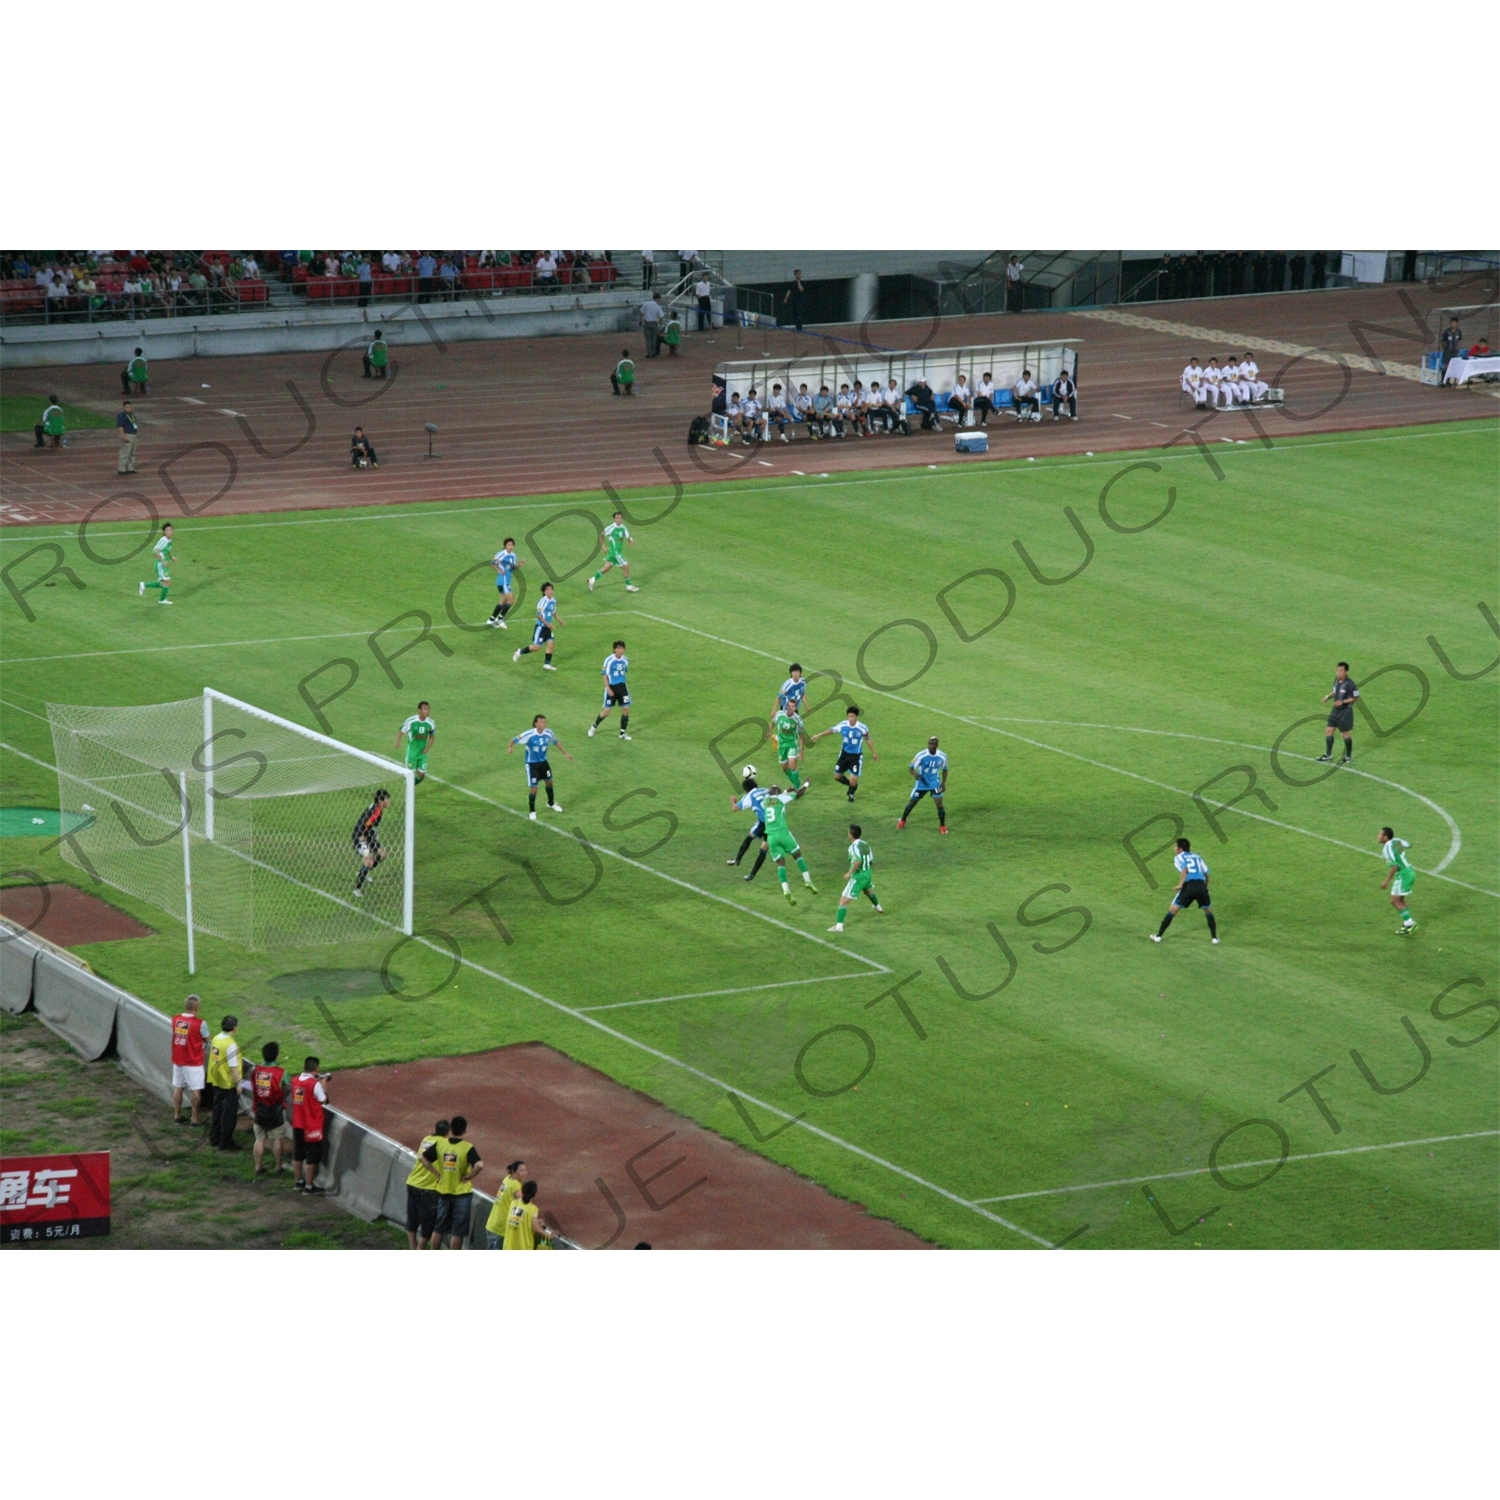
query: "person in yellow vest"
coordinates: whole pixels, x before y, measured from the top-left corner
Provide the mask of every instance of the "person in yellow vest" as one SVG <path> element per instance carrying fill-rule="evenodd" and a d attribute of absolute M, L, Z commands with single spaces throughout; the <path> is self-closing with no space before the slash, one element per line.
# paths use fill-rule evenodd
<path fill-rule="evenodd" d="M 439 1248 L 441 1240 L 435 1231 L 438 1206 L 438 1176 L 426 1157 L 429 1148 L 435 1150 L 446 1137 L 450 1129 L 450 1122 L 444 1119 L 436 1122 L 433 1133 L 423 1137 L 417 1149 L 415 1164 L 407 1179 L 407 1210 L 406 1225 L 410 1249 Z"/>
<path fill-rule="evenodd" d="M 476 1145 L 464 1138 L 468 1122 L 463 1116 L 453 1116 L 446 1137 L 423 1151 L 422 1157 L 433 1169 L 437 1177 L 438 1202 L 434 1244 L 447 1235 L 450 1249 L 461 1250 L 470 1232 L 473 1197 L 473 1180 L 483 1170 Z"/>
<path fill-rule="evenodd" d="M 244 1075 L 243 1060 L 235 1033 L 238 1025 L 237 1017 L 229 1014 L 223 1018 L 220 1032 L 212 1038 L 205 1078 L 212 1095 L 210 1134 L 210 1146 L 230 1152 L 239 1149 L 233 1138 L 238 1116 L 240 1085 Z"/>
<path fill-rule="evenodd" d="M 536 1180 L 527 1180 L 522 1184 L 520 1195 L 512 1201 L 508 1212 L 503 1246 L 504 1250 L 529 1250 L 547 1247 L 555 1232 L 546 1223 L 538 1224 L 539 1209 L 535 1202 L 538 1186 Z M 542 1235 L 542 1246 L 538 1245 L 538 1234 Z"/>
<path fill-rule="evenodd" d="M 522 1188 L 521 1174 L 525 1173 L 526 1165 L 522 1159 L 509 1164 L 499 1192 L 486 1222 L 486 1241 L 488 1250 L 498 1250 L 503 1248 L 508 1213 L 513 1201 L 520 1195 Z"/>

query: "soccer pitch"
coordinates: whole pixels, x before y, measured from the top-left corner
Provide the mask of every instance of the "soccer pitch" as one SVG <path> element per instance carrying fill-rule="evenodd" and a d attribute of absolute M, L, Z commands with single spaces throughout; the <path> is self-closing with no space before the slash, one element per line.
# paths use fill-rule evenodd
<path fill-rule="evenodd" d="M 1478 422 L 1309 439 L 820 479 L 814 475 L 629 493 L 633 595 L 613 570 L 589 593 L 593 539 L 613 508 L 605 494 L 177 521 L 172 609 L 145 599 L 147 523 L 90 526 L 86 549 L 63 527 L 3 533 L 3 804 L 56 805 L 45 704 L 128 705 L 191 698 L 208 686 L 385 756 L 420 698 L 430 700 L 438 732 L 416 817 L 417 941 L 386 931 L 338 947 L 255 953 L 200 936 L 191 987 L 182 926 L 133 898 L 101 889 L 158 935 L 81 950 L 100 972 L 167 1012 L 193 987 L 211 1016 L 236 1010 L 248 1040 L 304 1044 L 335 1069 L 542 1040 L 941 1244 L 956 1247 L 1493 1247 L 1500 1238 L 1497 941 L 1496 633 L 1497 449 L 1495 425 Z M 820 893 L 786 904 L 769 863 L 749 886 L 727 865 L 752 821 L 729 807 L 746 761 L 779 780 L 763 728 L 791 660 L 810 672 L 808 731 L 826 730 L 856 702 L 876 750 L 852 809 L 832 777 L 837 737 L 812 745 L 802 768 L 813 788 L 789 813 Z M 542 712 L 574 761 L 552 754 L 562 812 L 528 822 L 522 758 L 505 747 Z M 1219 947 L 1194 909 L 1149 943 L 1170 897 L 1177 822 L 1211 867 Z M 1334 663 L 1346 658 L 1361 689 L 1352 771 L 1317 764 Z M 928 800 L 898 832 L 911 758 L 934 734 L 951 760 L 946 838 Z M 1376 844 L 1382 823 L 1413 845 L 1415 935 L 1398 937 Z M 884 916 L 861 900 L 833 936 L 851 818 L 864 827 Z M 617 740 L 618 711 L 587 739 L 601 696 L 600 664 L 617 636 L 629 647 L 632 742 Z M 486 559 L 515 535 L 527 586 L 505 632 L 480 628 L 495 596 Z M 561 573 L 555 674 L 510 653 L 526 641 L 540 583 Z M 44 839 L 16 838 L 5 867 L 89 885 Z M 73 572 L 14 597 L 53 565 L 48 540 Z"/>

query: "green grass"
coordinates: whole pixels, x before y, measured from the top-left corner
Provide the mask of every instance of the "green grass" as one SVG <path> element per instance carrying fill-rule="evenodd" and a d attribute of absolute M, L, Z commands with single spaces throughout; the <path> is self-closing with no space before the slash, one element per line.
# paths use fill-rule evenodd
<path fill-rule="evenodd" d="M 0 394 L 0 433 L 31 432 L 50 399 L 49 393 L 37 387 L 36 392 Z M 62 402 L 66 425 L 70 429 L 95 428 L 108 428 L 114 426 L 114 416 L 75 406 Z"/>
<path fill-rule="evenodd" d="M 1482 668 L 1498 647 L 1475 603 L 1496 607 L 1496 431 L 1489 423 L 1212 449 L 1222 479 L 1193 451 L 1148 454 L 1109 491 L 1116 524 L 1143 526 L 1175 487 L 1175 508 L 1155 528 L 1126 535 L 1100 520 L 1099 490 L 1131 460 L 1071 460 L 700 487 L 656 526 L 635 526 L 636 596 L 612 572 L 590 596 L 584 570 L 562 584 L 557 675 L 510 661 L 531 605 L 508 633 L 452 629 L 443 612 L 450 581 L 518 534 L 579 506 L 607 518 L 602 495 L 182 522 L 169 615 L 136 597 L 139 562 L 99 567 L 59 528 L 6 531 L 0 557 L 56 536 L 86 588 L 34 589 L 35 624 L 4 596 L 4 741 L 50 762 L 44 701 L 123 705 L 193 697 L 207 684 L 311 726 L 297 683 L 335 656 L 359 662 L 358 682 L 325 709 L 337 737 L 383 754 L 419 697 L 431 700 L 440 735 L 418 803 L 418 926 L 453 936 L 475 968 L 388 938 L 261 955 L 201 937 L 195 988 L 242 1018 L 248 1039 L 304 1043 L 335 1068 L 543 1040 L 944 1245 L 1014 1247 L 1073 1236 L 1073 1247 L 1494 1246 L 1497 1240 L 1496 1036 L 1475 1044 L 1493 1009 L 1445 1022 L 1430 1009 L 1450 984 L 1449 1013 L 1496 995 L 1496 673 L 1458 682 L 1439 666 L 1429 635 L 1464 672 Z M 850 811 L 830 777 L 837 741 L 820 741 L 807 760 L 815 788 L 791 813 L 822 894 L 787 910 L 768 867 L 748 889 L 725 863 L 748 828 L 708 744 L 743 718 L 766 715 L 791 659 L 841 675 L 879 750 L 858 798 L 886 916 L 856 908 L 843 939 L 830 938 Z M 1431 690 L 1418 716 L 1383 738 L 1356 722 L 1357 774 L 1296 790 L 1274 776 L 1265 748 L 1300 717 L 1285 752 L 1319 753 L 1323 696 L 1340 657 L 1362 683 L 1391 663 L 1419 668 Z M 630 820 L 670 811 L 677 831 L 635 864 L 607 857 L 598 886 L 573 905 L 549 905 L 517 863 L 524 858 L 554 893 L 577 894 L 593 876 L 579 845 L 493 806 L 525 807 L 521 767 L 503 745 L 544 710 L 577 764 L 556 758 L 562 826 L 609 850 L 642 850 L 670 831 L 665 817 L 621 833 Z M 182 928 L 131 897 L 106 893 L 159 934 L 84 950 L 96 969 L 169 1011 L 187 987 Z M 1137 842 L 1144 853 L 1172 837 L 1174 815 L 1210 862 L 1224 943 L 1212 948 L 1196 911 L 1151 945 L 1173 879 L 1166 854 L 1151 859 L 1152 890 L 1121 840 L 1158 814 Z M 1293 1161 L 1249 1192 L 1202 1174 L 1215 1140 L 1241 1121 L 1271 1119 L 1295 1156 L 1461 1135 L 1460 1140 Z M 939 839 L 930 803 L 898 834 L 910 756 L 935 732 L 951 756 L 950 837 Z M 617 633 L 630 643 L 633 743 L 584 736 L 599 702 L 598 666 Z M 1374 845 L 1381 822 L 1412 841 L 1417 877 L 1415 938 L 1397 938 Z M 451 655 L 423 643 L 396 661 L 394 687 L 361 638 L 411 609 L 431 615 Z M 1221 841 L 1190 794 L 1219 772 L 1248 764 L 1266 798 L 1219 815 Z M 290 974 L 377 968 L 386 955 L 410 1002 L 348 984 L 336 1005 Z M 1394 671 L 1371 681 L 1365 700 L 1383 726 L 1418 707 L 1418 678 Z M 5 752 L 0 796 L 7 805 L 53 801 L 51 773 Z M 554 565 L 583 560 L 591 526 L 572 515 L 540 538 Z M 1262 1122 L 1224 1143 L 1223 1165 L 1277 1156 L 1277 1135 Z M 33 838 L 7 842 L 7 864 L 84 881 Z M 774 755 L 745 727 L 719 743 L 725 761 L 774 771 Z M 1065 507 L 1090 534 L 1094 557 L 1072 583 L 1038 584 L 1012 542 L 1055 578 L 1084 557 Z M 480 570 L 454 596 L 463 619 L 483 619 L 493 593 Z M 1405 1017 L 1432 1054 L 1425 1076 L 1402 1092 L 1376 1093 L 1351 1053 L 1389 1090 L 1419 1066 Z M 96 555 L 137 545 L 140 524 L 89 529 Z M 781 985 L 581 1014 L 585 1005 Z M 1337 1134 L 1298 1085 L 1333 1064 L 1317 1085 L 1340 1126 Z M 466 898 L 505 876 L 489 895 L 512 943 Z M 1246 784 L 1239 772 L 1203 794 L 1210 810 Z M 1153 1181 L 1058 1194 L 1050 1189 L 1151 1175 Z M 905 976 L 910 1019 L 882 991 Z"/>

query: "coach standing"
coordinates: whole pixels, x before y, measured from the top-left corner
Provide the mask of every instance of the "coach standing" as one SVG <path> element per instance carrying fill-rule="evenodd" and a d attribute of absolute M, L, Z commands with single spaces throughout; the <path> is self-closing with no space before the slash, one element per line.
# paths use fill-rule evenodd
<path fill-rule="evenodd" d="M 1457 317 L 1450 317 L 1449 324 L 1441 335 L 1441 367 L 1440 382 L 1445 381 L 1447 367 L 1452 360 L 1460 356 L 1463 346 L 1463 335 Z"/>
<path fill-rule="evenodd" d="M 1005 269 L 1006 285 L 1006 310 L 1010 313 L 1019 313 L 1022 309 L 1023 292 L 1022 287 L 1022 274 L 1025 266 L 1014 253 L 1009 259 Z"/>
<path fill-rule="evenodd" d="M 201 1096 L 205 1082 L 205 1050 L 209 1035 L 207 1024 L 199 1016 L 200 999 L 196 994 L 186 997 L 182 1012 L 171 1019 L 172 1076 L 174 1123 L 181 1125 L 189 1123 L 182 1115 L 183 1092 L 187 1090 L 191 1100 L 191 1125 L 201 1126 Z"/>
<path fill-rule="evenodd" d="M 663 309 L 653 294 L 641 306 L 640 314 L 647 347 L 647 358 L 658 357 L 662 326 L 665 316 Z"/>
<path fill-rule="evenodd" d="M 239 1107 L 239 1086 L 244 1074 L 243 1060 L 235 1033 L 238 1025 L 237 1017 L 229 1014 L 223 1018 L 220 1033 L 213 1038 L 209 1050 L 206 1079 L 212 1090 L 210 1145 L 222 1150 L 231 1151 L 239 1149 L 234 1139 Z"/>
<path fill-rule="evenodd" d="M 132 404 L 129 400 L 125 400 L 116 418 L 116 425 L 120 433 L 120 443 L 117 472 L 122 475 L 136 473 L 135 457 L 139 428 L 138 421 L 133 413 Z"/>
<path fill-rule="evenodd" d="M 799 333 L 803 331 L 804 323 L 805 290 L 801 269 L 794 269 L 791 287 L 784 293 L 783 302 L 789 309 L 792 325 Z"/>

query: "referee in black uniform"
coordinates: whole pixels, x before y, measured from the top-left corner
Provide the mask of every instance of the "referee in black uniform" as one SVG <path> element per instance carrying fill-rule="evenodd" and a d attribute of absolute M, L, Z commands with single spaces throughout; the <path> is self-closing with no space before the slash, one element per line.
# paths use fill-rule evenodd
<path fill-rule="evenodd" d="M 1332 689 L 1321 701 L 1326 703 L 1332 700 L 1333 706 L 1327 719 L 1325 753 L 1316 759 L 1322 762 L 1332 762 L 1335 730 L 1342 734 L 1344 741 L 1344 753 L 1341 765 L 1349 765 L 1352 761 L 1352 739 L 1354 703 L 1359 697 L 1357 686 L 1349 676 L 1349 663 L 1341 661 L 1337 664 L 1335 680 Z"/>

